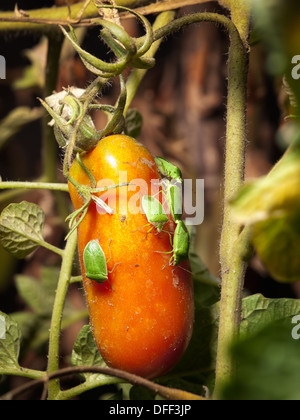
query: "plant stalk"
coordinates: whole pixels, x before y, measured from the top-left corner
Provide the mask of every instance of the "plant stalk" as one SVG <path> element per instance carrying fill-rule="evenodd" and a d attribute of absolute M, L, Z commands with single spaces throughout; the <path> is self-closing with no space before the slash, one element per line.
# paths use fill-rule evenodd
<path fill-rule="evenodd" d="M 16 181 L 7 181 L 3 182 L 0 182 L 0 190 L 11 189 L 43 189 L 56 191 L 67 192 L 69 191 L 67 183 L 54 183 L 36 182 L 24 181 L 26 182 Z"/>
<path fill-rule="evenodd" d="M 28 30 L 44 33 L 53 31 L 52 26 L 60 25 L 85 26 L 94 26 L 95 20 L 99 20 L 99 16 L 98 11 L 93 1 L 81 13 L 84 2 L 77 3 L 70 6 L 71 15 L 68 17 L 69 11 L 68 7 L 58 7 L 47 9 L 38 9 L 29 11 L 29 17 L 17 16 L 12 12 L 0 12 L 0 32 Z M 162 0 L 158 2 L 155 0 L 115 0 L 116 5 L 131 8 L 135 8 L 136 11 L 143 15 L 160 13 L 166 11 L 178 9 L 182 7 L 199 4 L 206 3 L 208 0 Z M 133 18 L 130 13 L 125 12 L 121 14 L 122 18 Z M 80 19 L 76 18 L 80 15 Z"/>
<path fill-rule="evenodd" d="M 223 384 L 230 380 L 235 371 L 236 366 L 229 354 L 229 346 L 238 335 L 241 319 L 242 292 L 247 264 L 243 258 L 244 251 L 249 245 L 249 235 L 241 236 L 241 226 L 234 221 L 232 217 L 230 201 L 235 195 L 243 184 L 244 178 L 245 151 L 246 139 L 246 117 L 248 62 L 248 50 L 237 31 L 230 34 L 230 42 L 228 72 L 228 93 L 225 174 L 224 199 L 224 212 L 220 251 L 222 283 L 217 359 L 215 393 L 214 398 L 219 400 Z M 241 240 L 245 241 L 241 247 Z"/>
<path fill-rule="evenodd" d="M 77 245 L 77 232 L 73 232 L 68 239 L 64 253 L 64 256 L 60 273 L 53 310 L 50 331 L 49 343 L 48 362 L 47 375 L 51 374 L 59 369 L 59 340 L 61 329 L 61 325 L 64 305 L 71 277 L 74 255 Z M 55 400 L 60 390 L 59 379 L 54 380 L 49 382 L 49 392 L 48 396 L 49 400 Z"/>

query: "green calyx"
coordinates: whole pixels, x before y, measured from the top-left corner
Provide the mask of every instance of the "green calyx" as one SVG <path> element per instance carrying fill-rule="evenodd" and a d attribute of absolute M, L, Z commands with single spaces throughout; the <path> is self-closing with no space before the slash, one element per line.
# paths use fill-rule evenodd
<path fill-rule="evenodd" d="M 56 139 L 60 147 L 65 149 L 69 148 L 70 140 L 76 128 L 77 132 L 75 138 L 75 144 L 72 144 L 72 152 L 87 152 L 94 148 L 101 139 L 106 136 L 112 134 L 118 134 L 122 132 L 124 128 L 125 122 L 123 114 L 126 102 L 127 95 L 125 82 L 122 76 L 120 76 L 120 85 L 121 91 L 116 107 L 95 103 L 94 99 L 98 91 L 92 91 L 92 95 L 87 95 L 85 90 L 74 88 L 70 88 L 66 91 L 53 94 L 44 101 L 40 99 L 42 104 L 52 118 L 50 125 L 54 125 L 54 131 Z M 97 110 L 105 112 L 108 116 L 109 120 L 106 126 L 101 130 L 97 130 L 89 113 L 91 110 Z"/>

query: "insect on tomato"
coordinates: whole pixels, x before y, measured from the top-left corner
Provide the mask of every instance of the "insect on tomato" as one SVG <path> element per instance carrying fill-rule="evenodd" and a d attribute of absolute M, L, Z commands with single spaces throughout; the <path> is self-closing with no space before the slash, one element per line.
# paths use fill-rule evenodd
<path fill-rule="evenodd" d="M 163 208 L 163 206 L 159 201 L 159 200 L 154 197 L 147 195 L 146 195 L 142 197 L 142 207 L 149 223 L 153 227 L 159 232 L 161 232 L 166 223 L 170 220 L 169 219 L 166 213 Z M 150 230 L 151 231 L 152 227 Z"/>
<path fill-rule="evenodd" d="M 83 253 L 83 261 L 86 273 L 86 277 L 99 283 L 103 283 L 108 280 L 108 275 L 107 264 L 110 259 L 106 261 L 105 255 L 102 249 L 98 240 L 91 240 L 86 246 Z"/>
<path fill-rule="evenodd" d="M 137 202 L 141 205 L 143 197 L 150 194 L 152 182 L 160 182 L 161 178 L 155 160 L 147 149 L 130 137 L 122 135 L 115 135 L 102 139 L 94 149 L 83 156 L 82 161 L 98 182 L 107 178 L 115 185 L 120 184 L 120 173 L 126 173 L 127 179 L 131 186 L 112 188 L 105 193 L 106 200 L 115 202 L 115 210 L 113 214 L 98 212 L 96 204 L 92 201 L 86 215 L 78 227 L 78 245 L 84 285 L 94 337 L 101 354 L 108 366 L 124 370 L 148 378 L 158 377 L 173 367 L 179 360 L 186 349 L 192 334 L 194 315 L 193 285 L 188 263 L 184 262 L 177 267 L 169 265 L 169 255 L 173 248 L 168 234 L 158 235 L 155 228 L 145 238 L 138 229 L 150 222 L 142 211 L 136 212 Z M 85 268 L 92 268 L 84 265 L 84 252 L 88 244 L 94 240 L 99 241 L 103 254 L 97 244 L 95 253 L 106 260 L 108 282 L 94 281 L 89 278 Z M 89 177 L 75 159 L 70 170 L 70 175 L 80 184 L 89 185 Z M 83 206 L 83 199 L 70 183 L 69 188 L 75 210 Z M 176 225 L 172 217 L 168 215 L 168 230 L 173 236 Z M 137 184 L 136 180 L 142 180 L 149 190 L 147 191 L 132 186 Z M 159 202 L 167 210 L 165 201 L 160 193 Z"/>
<path fill-rule="evenodd" d="M 190 240 L 189 233 L 185 223 L 181 220 L 183 211 L 182 206 L 182 178 L 181 171 L 174 165 L 162 158 L 155 158 L 159 171 L 162 175 L 168 177 L 163 179 L 162 182 L 165 197 L 173 220 L 176 224 L 174 235 L 172 240 L 173 246 L 173 254 L 170 261 L 175 266 L 188 259 L 189 254 Z"/>

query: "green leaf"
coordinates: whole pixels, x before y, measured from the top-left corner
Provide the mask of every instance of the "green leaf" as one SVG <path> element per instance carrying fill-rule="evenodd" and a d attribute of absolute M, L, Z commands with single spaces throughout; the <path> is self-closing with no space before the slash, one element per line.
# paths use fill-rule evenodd
<path fill-rule="evenodd" d="M 263 297 L 260 293 L 243 299 L 241 331 L 241 335 L 244 336 L 254 333 L 268 325 L 272 322 L 279 321 L 287 321 L 289 325 L 293 316 L 300 314 L 300 300 L 286 298 L 276 299 L 271 299 Z"/>
<path fill-rule="evenodd" d="M 86 324 L 82 329 L 79 334 L 75 343 L 72 355 L 72 364 L 75 366 L 103 366 L 105 365 L 101 356 L 96 346 L 95 342 L 90 326 Z"/>
<path fill-rule="evenodd" d="M 55 267 L 46 267 L 41 269 L 41 279 L 39 280 L 29 276 L 20 275 L 16 276 L 16 285 L 19 294 L 32 311 L 30 312 L 19 312 L 11 315 L 18 323 L 22 332 L 22 336 L 26 346 L 31 349 L 40 350 L 46 344 L 49 339 L 49 331 L 59 274 L 59 269 Z M 80 311 L 72 305 L 71 299 L 67 298 L 65 302 L 63 314 L 62 325 L 63 330 L 79 320 L 87 317 L 86 311 Z"/>
<path fill-rule="evenodd" d="M 276 401 L 285 400 L 300 400 L 300 374 L 299 341 L 294 340 L 291 335 L 292 326 L 282 322 L 275 322 L 266 326 L 257 333 L 241 340 L 234 345 L 231 350 L 231 354 L 238 365 L 238 369 L 233 379 L 224 389 L 223 395 L 225 400 L 272 400 Z"/>
<path fill-rule="evenodd" d="M 237 363 L 238 368 L 232 381 L 224 386 L 224 399 L 239 400 L 287 400 L 300 399 L 300 375 L 299 340 L 293 339 L 292 332 L 295 327 L 299 333 L 299 328 L 293 321 L 294 316 L 300 316 L 300 301 L 293 299 L 267 299 L 260 295 L 253 295 L 243 300 L 243 318 L 240 337 L 232 346 L 231 354 Z"/>
<path fill-rule="evenodd" d="M 59 268 L 55 267 L 43 267 L 41 271 L 41 282 L 47 293 L 52 295 L 54 296 L 55 294 L 59 278 L 60 270 Z"/>
<path fill-rule="evenodd" d="M 292 211 L 300 205 L 300 147 L 297 146 L 288 150 L 282 158 L 267 176 L 261 178 L 251 183 L 246 184 L 232 201 L 232 207 L 233 217 L 239 222 L 243 224 L 252 224 L 273 218 L 282 216 Z"/>
<path fill-rule="evenodd" d="M 59 276 L 59 270 L 54 267 L 44 267 L 41 271 L 41 281 L 29 276 L 21 275 L 17 275 L 15 279 L 17 288 L 19 294 L 24 300 L 33 310 L 38 315 L 42 317 L 51 317 L 55 294 Z M 66 306 L 69 310 L 69 303 L 67 299 Z"/>
<path fill-rule="evenodd" d="M 123 393 L 122 388 L 115 393 L 108 393 L 101 395 L 99 399 L 101 400 L 108 401 L 116 401 L 123 400 Z"/>
<path fill-rule="evenodd" d="M 253 230 L 252 241 L 259 256 L 264 265 L 274 279 L 279 282 L 288 283 L 296 282 L 300 280 L 300 260 L 299 256 L 300 242 L 300 208 L 294 212 L 280 218 L 275 218 L 256 224 Z"/>
<path fill-rule="evenodd" d="M 130 394 L 130 400 L 154 400 L 156 394 L 152 391 L 144 387 L 138 386 L 133 386 L 130 390 L 129 396 Z"/>
<path fill-rule="evenodd" d="M 16 278 L 16 284 L 18 291 L 20 295 L 25 301 L 33 310 L 37 315 L 42 316 L 46 316 L 50 317 L 52 310 L 54 298 L 54 294 L 49 294 L 47 290 L 42 283 L 31 277 L 22 275 L 18 275 Z"/>
<path fill-rule="evenodd" d="M 34 251 L 43 241 L 43 229 L 45 217 L 44 213 L 40 207 L 35 204 L 24 201 L 18 204 L 11 204 L 3 210 L 0 219 L 0 242 L 7 251 L 17 258 L 22 259 Z"/>
<path fill-rule="evenodd" d="M 22 338 L 22 351 L 26 351 L 27 343 L 30 347 L 31 340 L 38 330 L 39 334 L 39 318 L 35 313 L 23 311 L 21 312 L 17 312 L 10 314 L 11 319 L 16 322 L 20 329 Z M 49 324 L 48 326 L 47 325 L 49 331 Z"/>
<path fill-rule="evenodd" d="M 232 201 L 232 213 L 234 218 L 242 224 L 253 225 L 252 242 L 263 263 L 274 279 L 280 282 L 294 282 L 300 280 L 300 262 L 299 258 L 300 236 L 300 155 L 299 134 L 299 125 L 293 125 L 293 131 L 298 126 L 297 137 L 293 137 L 293 144 L 278 163 L 274 166 L 269 175 L 243 187 Z"/>
<path fill-rule="evenodd" d="M 0 339 L 5 339 L 6 333 L 6 321 L 3 315 L 0 315 Z"/>
<path fill-rule="evenodd" d="M 20 349 L 20 345 L 21 335 L 20 330 L 17 323 L 10 317 L 2 312 L 0 312 L 0 374 L 6 373 L 6 372 L 14 370 L 20 370 L 20 367 L 18 361 Z"/>
<path fill-rule="evenodd" d="M 143 124 L 143 118 L 141 114 L 135 109 L 129 109 L 126 114 L 125 121 L 125 133 L 130 136 L 134 138 L 138 138 L 141 132 Z"/>
<path fill-rule="evenodd" d="M 95 342 L 90 326 L 86 325 L 81 330 L 74 345 L 71 361 L 74 366 L 93 366 L 106 367 L 106 365 L 100 354 Z M 112 378 L 105 375 L 99 374 L 84 373 L 83 376 L 86 380 L 86 382 L 90 382 L 95 384 L 95 386 L 102 385 L 119 382 L 114 378 Z"/>

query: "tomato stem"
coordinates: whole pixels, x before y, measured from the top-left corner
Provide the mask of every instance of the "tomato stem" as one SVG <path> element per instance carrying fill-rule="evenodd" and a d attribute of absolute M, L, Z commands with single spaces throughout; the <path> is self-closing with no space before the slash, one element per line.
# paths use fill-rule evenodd
<path fill-rule="evenodd" d="M 58 370 L 59 368 L 59 341 L 62 317 L 66 296 L 70 282 L 74 256 L 77 245 L 77 233 L 73 231 L 68 240 L 65 249 L 57 288 L 51 321 L 49 342 L 48 363 L 47 371 L 48 375 Z M 48 396 L 49 400 L 54 400 L 60 391 L 59 379 L 54 380 L 49 382 L 49 392 Z"/>
<path fill-rule="evenodd" d="M 101 77 L 97 77 L 90 85 L 86 90 L 84 94 L 80 99 L 84 101 L 82 105 L 82 112 L 80 117 L 76 121 L 76 123 L 69 140 L 64 159 L 63 169 L 65 177 L 77 188 L 78 186 L 75 180 L 72 179 L 69 174 L 69 168 L 71 164 L 73 152 L 75 147 L 76 141 L 77 136 L 84 119 L 89 109 L 90 104 L 98 94 L 100 92 L 106 81 L 106 80 Z"/>
<path fill-rule="evenodd" d="M 68 186 L 67 183 L 59 183 L 37 182 L 32 182 L 10 181 L 6 181 L 4 182 L 0 182 L 0 190 L 9 189 L 43 189 L 57 191 L 65 192 L 69 192 Z"/>
<path fill-rule="evenodd" d="M 72 5 L 70 7 L 64 6 L 60 7 L 31 10 L 30 17 L 17 17 L 14 12 L 0 12 L 0 31 L 8 32 L 13 31 L 29 30 L 41 33 L 51 32 L 55 26 L 60 25 L 66 26 L 70 24 L 74 26 L 93 26 L 96 20 L 99 21 L 98 9 L 92 1 L 83 12 L 81 16 L 80 15 L 83 6 L 84 2 L 80 2 Z M 116 3 L 130 8 L 138 8 L 139 13 L 146 15 L 159 13 L 165 11 L 178 9 L 186 6 L 206 3 L 208 0 L 162 0 L 158 2 L 155 0 L 116 0 Z M 124 13 L 121 18 L 130 18 L 133 16 L 129 13 Z M 69 17 L 69 9 L 71 13 Z M 78 16 L 80 16 L 79 21 Z"/>
<path fill-rule="evenodd" d="M 227 122 L 224 197 L 224 211 L 220 250 L 220 254 L 222 278 L 222 285 L 216 372 L 216 380 L 214 398 L 221 399 L 223 384 L 233 377 L 236 367 L 235 362 L 229 354 L 229 346 L 239 333 L 241 317 L 242 292 L 247 264 L 246 257 L 249 246 L 249 234 L 247 230 L 242 231 L 241 226 L 233 220 L 230 201 L 243 184 L 244 180 L 246 133 L 247 80 L 248 74 L 249 47 L 245 41 L 248 35 L 248 26 L 244 25 L 244 33 L 239 33 L 237 29 L 230 30 L 230 46 L 229 51 L 228 76 Z M 232 13 L 233 23 L 238 23 L 238 14 Z"/>

